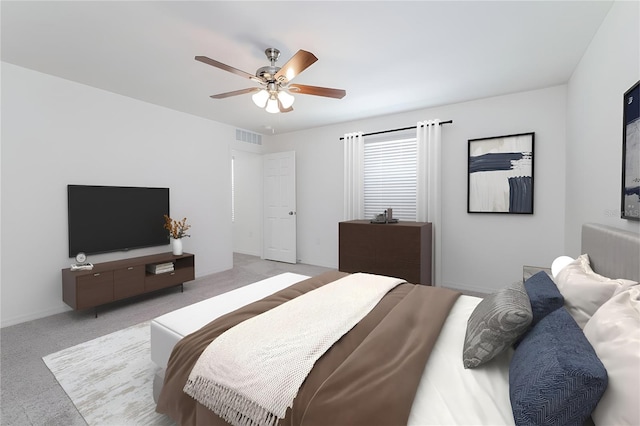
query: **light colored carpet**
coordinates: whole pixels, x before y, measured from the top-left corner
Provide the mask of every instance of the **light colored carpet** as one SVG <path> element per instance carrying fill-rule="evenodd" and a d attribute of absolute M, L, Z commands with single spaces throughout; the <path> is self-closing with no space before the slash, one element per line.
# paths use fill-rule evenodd
<path fill-rule="evenodd" d="M 155 425 L 153 426 L 176 425 L 171 419 L 155 412 L 155 404 L 152 393 L 153 379 L 157 368 L 150 359 L 150 329 L 147 321 L 43 357 L 45 363 L 85 420 L 91 426 Z"/>

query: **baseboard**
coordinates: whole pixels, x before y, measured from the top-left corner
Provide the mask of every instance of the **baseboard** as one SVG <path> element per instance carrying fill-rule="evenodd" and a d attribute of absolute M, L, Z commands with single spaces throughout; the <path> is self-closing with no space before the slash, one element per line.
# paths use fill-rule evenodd
<path fill-rule="evenodd" d="M 35 320 L 65 312 L 70 311 L 71 308 L 64 305 L 60 305 L 62 306 L 24 315 L 22 315 L 11 318 L 0 320 L 0 328 L 3 328 L 15 325 L 29 321 Z"/>
<path fill-rule="evenodd" d="M 228 267 L 224 267 L 220 269 L 218 268 L 210 268 L 199 270 L 197 270 L 195 276 L 195 280 L 214 274 L 222 272 L 229 270 L 233 268 L 233 265 L 232 265 Z M 187 281 L 186 284 L 188 284 L 193 281 Z"/>
<path fill-rule="evenodd" d="M 239 254 L 252 256 L 261 257 L 262 253 L 260 252 L 256 252 L 241 250 L 235 250 L 234 248 L 233 252 Z"/>

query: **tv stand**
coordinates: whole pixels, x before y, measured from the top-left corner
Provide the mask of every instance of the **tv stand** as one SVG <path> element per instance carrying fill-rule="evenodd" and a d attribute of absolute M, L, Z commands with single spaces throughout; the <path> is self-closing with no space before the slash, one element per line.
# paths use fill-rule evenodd
<path fill-rule="evenodd" d="M 182 286 L 184 282 L 195 279 L 195 268 L 194 255 L 187 253 L 177 256 L 170 253 L 158 254 L 96 264 L 92 270 L 82 270 L 72 271 L 68 268 L 62 270 L 63 301 L 75 310 L 82 310 L 95 308 L 97 318 L 97 307 L 102 305 L 178 285 Z M 175 270 L 168 272 L 155 274 L 148 272 L 147 267 L 172 261 Z"/>

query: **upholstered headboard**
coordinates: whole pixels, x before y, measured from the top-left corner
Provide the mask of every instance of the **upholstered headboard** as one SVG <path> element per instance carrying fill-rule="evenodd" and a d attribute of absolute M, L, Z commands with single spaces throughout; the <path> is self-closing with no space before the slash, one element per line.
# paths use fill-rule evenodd
<path fill-rule="evenodd" d="M 611 278 L 622 278 L 640 282 L 640 234 L 622 230 L 609 226 L 592 223 L 587 223 L 582 226 L 582 253 L 588 254 L 591 266 L 598 274 Z"/>

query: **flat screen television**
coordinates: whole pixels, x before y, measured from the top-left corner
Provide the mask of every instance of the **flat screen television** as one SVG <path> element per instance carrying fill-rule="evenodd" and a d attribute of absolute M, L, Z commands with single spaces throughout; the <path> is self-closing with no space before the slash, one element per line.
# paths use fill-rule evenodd
<path fill-rule="evenodd" d="M 102 186 L 80 185 L 67 185 L 68 203 L 68 227 L 69 257 L 75 257 L 77 253 L 94 254 L 157 246 L 169 244 L 169 233 L 164 227 L 164 215 L 169 215 L 169 188 Z"/>

